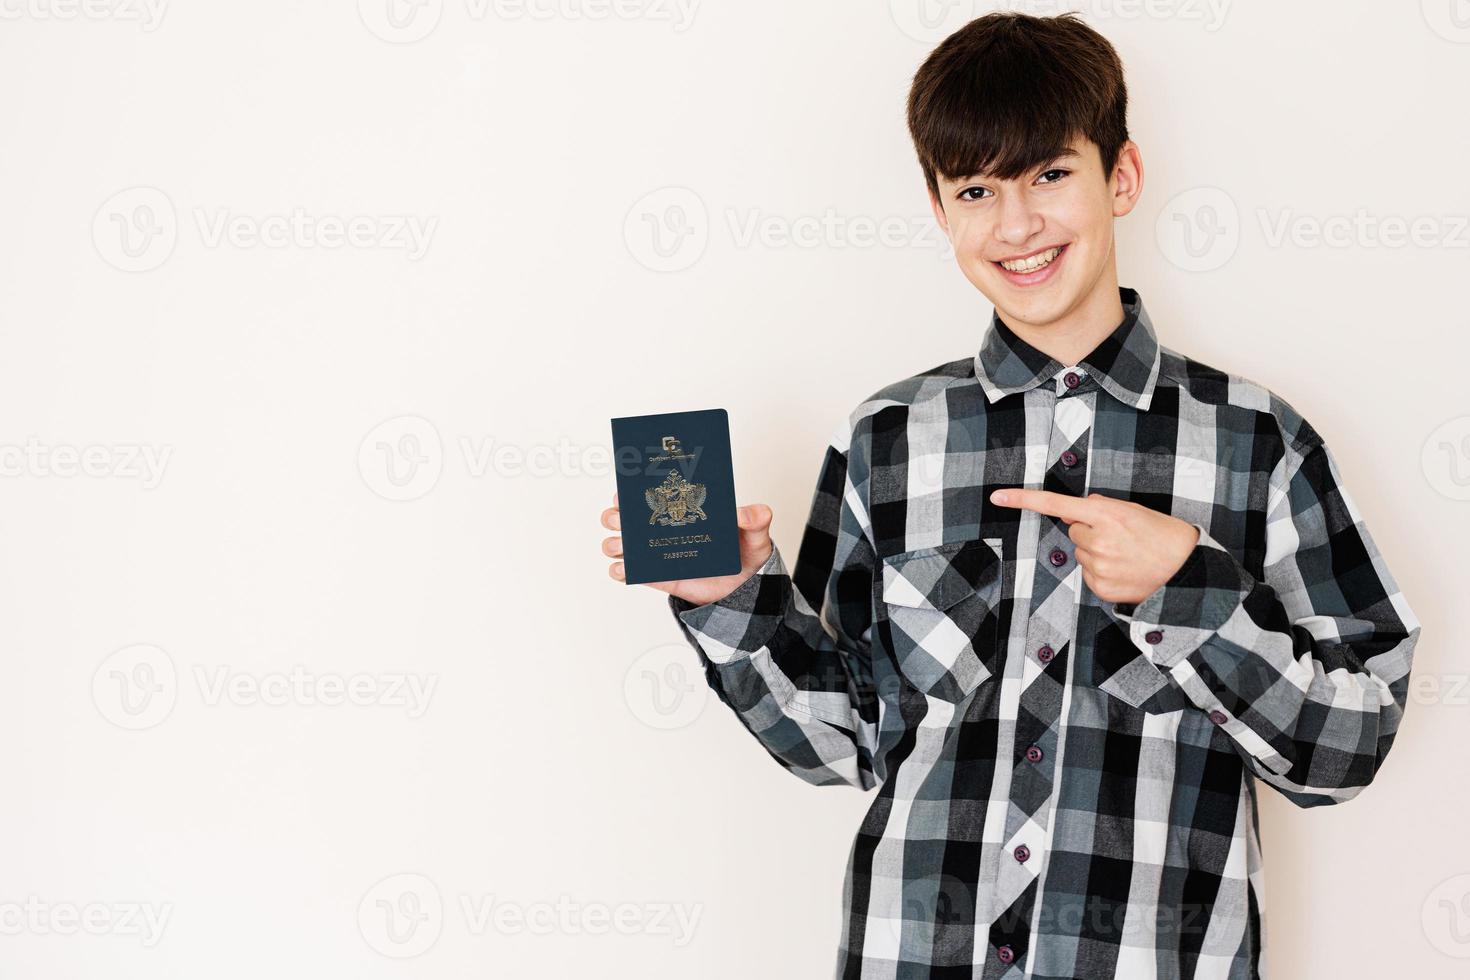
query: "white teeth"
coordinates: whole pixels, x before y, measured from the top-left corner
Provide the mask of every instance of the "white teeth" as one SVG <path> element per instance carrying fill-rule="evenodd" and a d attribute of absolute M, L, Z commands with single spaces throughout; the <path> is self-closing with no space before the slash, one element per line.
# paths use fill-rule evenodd
<path fill-rule="evenodd" d="M 1061 251 L 1061 247 L 1056 247 L 1023 260 L 1001 262 L 1002 267 L 1010 271 L 1021 273 L 1033 271 L 1050 263 Z"/>

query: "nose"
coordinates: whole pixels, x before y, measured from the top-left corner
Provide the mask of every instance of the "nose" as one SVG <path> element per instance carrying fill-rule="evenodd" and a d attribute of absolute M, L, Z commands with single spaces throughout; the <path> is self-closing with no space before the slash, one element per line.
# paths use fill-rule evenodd
<path fill-rule="evenodd" d="M 1041 231 L 1044 223 L 1041 214 L 1032 205 L 1026 194 L 1003 194 L 996 203 L 994 233 L 995 241 L 1009 247 L 1019 247 L 1031 240 Z"/>

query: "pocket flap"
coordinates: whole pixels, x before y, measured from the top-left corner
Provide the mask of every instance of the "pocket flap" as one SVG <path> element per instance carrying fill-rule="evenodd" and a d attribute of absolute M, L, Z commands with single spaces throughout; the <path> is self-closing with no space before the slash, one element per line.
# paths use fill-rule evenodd
<path fill-rule="evenodd" d="M 983 590 L 1000 579 L 1002 569 L 1001 538 L 981 539 L 976 538 L 908 552 L 884 558 L 882 595 L 884 602 L 907 607 L 946 609 L 967 596 Z"/>

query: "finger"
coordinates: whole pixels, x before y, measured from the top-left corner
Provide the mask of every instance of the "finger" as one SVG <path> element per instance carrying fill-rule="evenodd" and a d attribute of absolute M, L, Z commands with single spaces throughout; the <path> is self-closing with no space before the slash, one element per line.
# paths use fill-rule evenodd
<path fill-rule="evenodd" d="M 604 539 L 602 543 L 602 550 L 604 554 L 610 557 L 622 557 L 623 553 L 622 540 L 621 536 L 612 536 Z"/>
<path fill-rule="evenodd" d="M 613 506 L 616 508 L 618 504 L 618 495 L 616 491 L 614 491 L 613 498 Z"/>
<path fill-rule="evenodd" d="M 1068 537 L 1079 546 L 1091 549 L 1096 549 L 1101 533 L 1098 528 L 1090 524 L 1078 521 L 1068 524 Z"/>
<path fill-rule="evenodd" d="M 612 530 L 620 530 L 620 512 L 614 508 L 608 508 L 603 511 L 601 515 L 601 524 L 606 528 Z"/>
<path fill-rule="evenodd" d="M 1092 566 L 1096 559 L 1096 554 L 1083 547 L 1079 546 L 1074 549 L 1074 555 L 1079 565 L 1083 568 L 1085 573 L 1090 571 Z"/>
<path fill-rule="evenodd" d="M 625 577 L 624 566 L 622 561 L 612 563 L 609 567 L 609 576 L 618 581 L 623 581 Z"/>
<path fill-rule="evenodd" d="M 1011 506 L 1057 517 L 1067 522 L 1080 521 L 1087 523 L 1096 511 L 1096 504 L 1088 499 L 1044 490 L 1013 488 L 994 491 L 991 495 L 991 501 L 1002 506 Z"/>
<path fill-rule="evenodd" d="M 737 515 L 738 527 L 742 530 L 757 531 L 768 528 L 773 518 L 773 510 L 766 504 L 753 504 L 738 508 Z"/>

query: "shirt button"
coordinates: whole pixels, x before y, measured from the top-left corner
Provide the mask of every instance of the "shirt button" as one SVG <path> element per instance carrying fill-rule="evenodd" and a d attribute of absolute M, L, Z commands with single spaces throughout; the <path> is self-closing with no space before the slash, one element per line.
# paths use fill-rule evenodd
<path fill-rule="evenodd" d="M 1043 757 L 1043 752 L 1038 746 L 1032 745 L 1026 749 L 1025 755 L 1028 761 L 1032 763 L 1037 763 L 1041 761 Z"/>
<path fill-rule="evenodd" d="M 1014 950 L 1008 945 L 1002 945 L 997 950 L 997 957 L 1003 964 L 1009 964 L 1013 962 L 1015 958 Z"/>
<path fill-rule="evenodd" d="M 1212 722 L 1218 725 L 1222 725 L 1228 721 L 1228 716 L 1223 712 L 1219 710 L 1213 710 L 1209 713 L 1209 717 Z"/>
<path fill-rule="evenodd" d="M 1069 372 L 1064 377 L 1064 382 L 1068 388 L 1076 388 L 1081 382 L 1080 376 L 1075 372 Z"/>
<path fill-rule="evenodd" d="M 1051 662 L 1054 656 L 1054 649 L 1049 645 L 1044 645 L 1037 650 L 1037 656 L 1040 662 L 1044 664 Z"/>
<path fill-rule="evenodd" d="M 1151 630 L 1145 634 L 1145 639 L 1150 645 L 1155 645 L 1161 642 L 1163 638 L 1163 632 L 1159 630 Z"/>
<path fill-rule="evenodd" d="M 1062 463 L 1068 467 L 1074 466 L 1078 460 L 1077 454 L 1071 450 L 1067 450 L 1062 453 L 1060 458 Z"/>
<path fill-rule="evenodd" d="M 1029 848 L 1023 844 L 1018 846 L 1013 850 L 1013 855 L 1018 862 L 1023 863 L 1027 861 L 1030 855 Z"/>
<path fill-rule="evenodd" d="M 1053 549 L 1048 557 L 1053 566 L 1060 566 L 1066 563 L 1067 559 L 1067 553 L 1060 549 Z"/>

